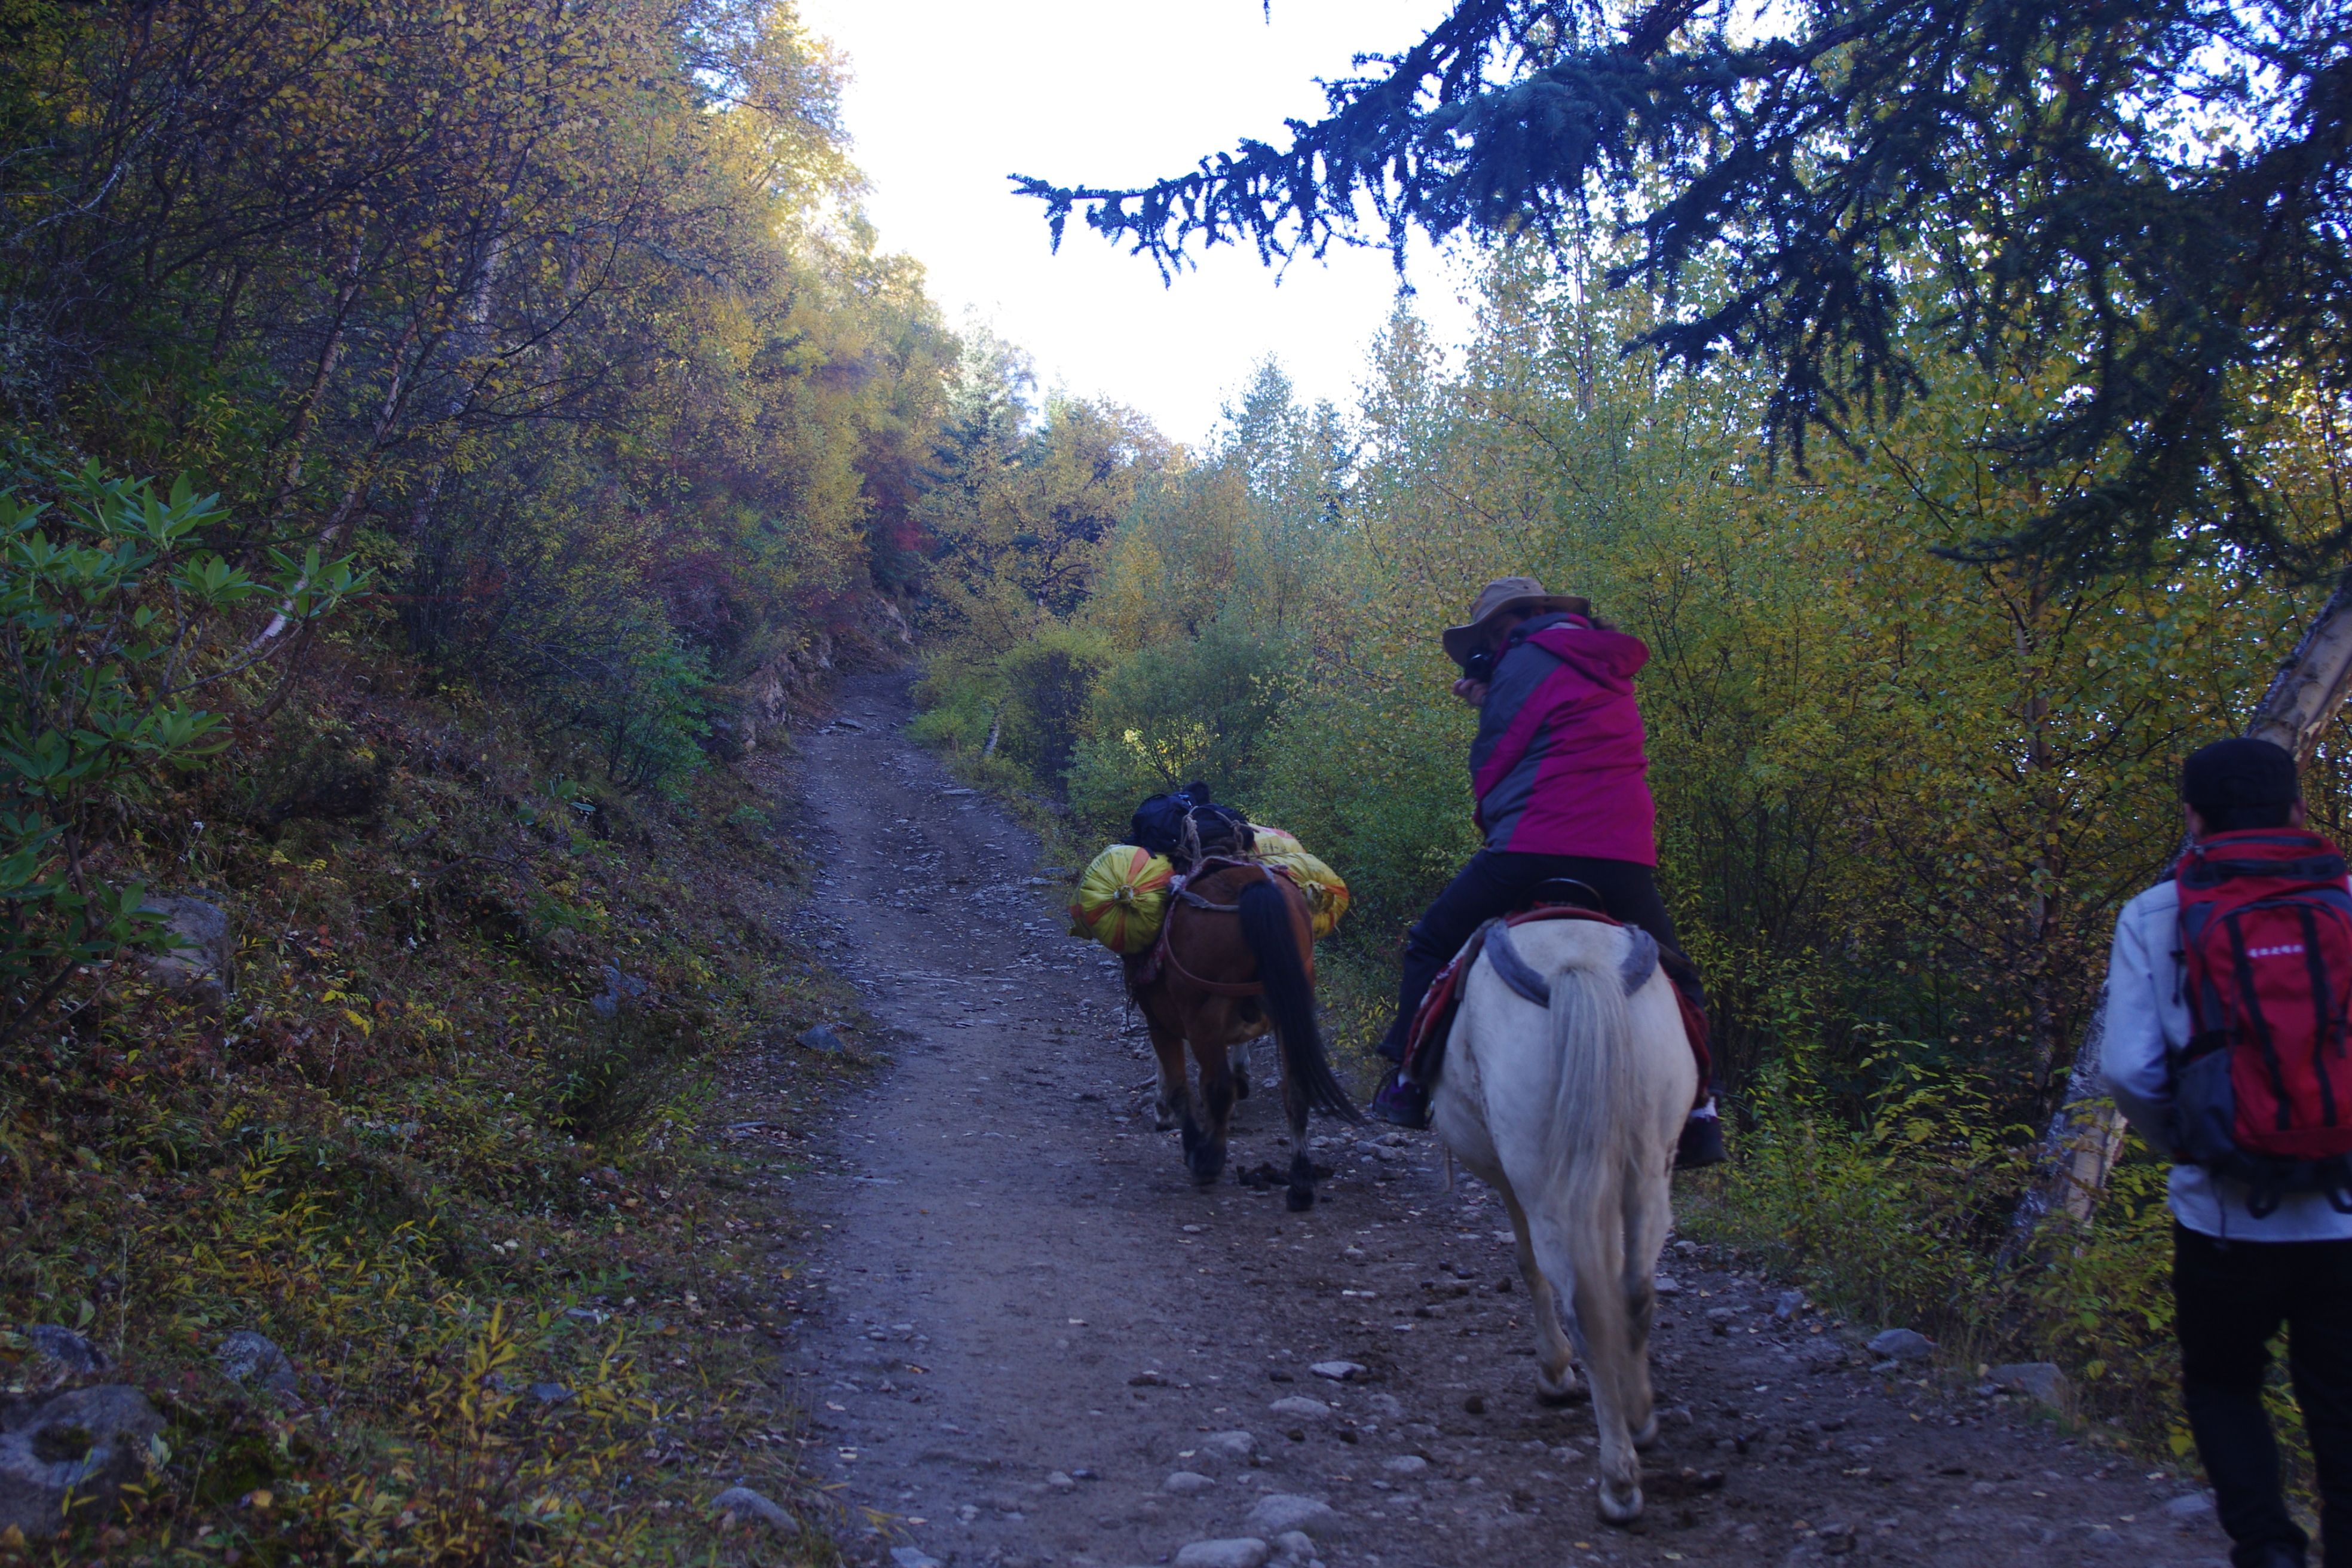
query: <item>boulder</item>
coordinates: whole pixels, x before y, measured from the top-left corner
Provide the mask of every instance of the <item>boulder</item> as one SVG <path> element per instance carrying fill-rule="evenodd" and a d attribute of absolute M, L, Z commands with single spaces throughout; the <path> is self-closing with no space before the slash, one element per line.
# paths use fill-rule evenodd
<path fill-rule="evenodd" d="M 1180 1549 L 1174 1556 L 1174 1568 L 1263 1568 L 1273 1555 L 1273 1550 L 1265 1540 L 1255 1538 L 1196 1541 Z"/>
<path fill-rule="evenodd" d="M 81 1518 L 103 1513 L 122 1484 L 145 1473 L 152 1441 L 163 1432 L 163 1421 L 141 1391 L 124 1385 L 100 1385 L 55 1395 L 0 1435 L 0 1532 L 13 1527 L 29 1539 L 53 1536 L 66 1522 L 65 1508 L 70 1499 Z"/>
<path fill-rule="evenodd" d="M 1309 1367 L 1310 1373 L 1335 1381 L 1347 1381 L 1364 1374 L 1368 1368 L 1360 1363 L 1342 1360 L 1315 1363 Z"/>
<path fill-rule="evenodd" d="M 1825 1335 L 1812 1340 L 1798 1352 L 1798 1361 L 1810 1373 L 1818 1374 L 1836 1371 L 1846 1365 L 1851 1352 L 1843 1345 Z"/>
<path fill-rule="evenodd" d="M 822 1054 L 840 1055 L 846 1047 L 830 1026 L 819 1024 L 802 1033 L 795 1042 L 803 1048 Z"/>
<path fill-rule="evenodd" d="M 601 1016 L 608 1019 L 616 1017 L 625 1004 L 640 1001 L 648 994 L 648 984 L 641 978 L 627 975 L 613 964 L 599 965 L 604 986 L 604 991 L 589 999 L 591 1007 Z"/>
<path fill-rule="evenodd" d="M 226 914 L 215 904 L 185 896 L 157 896 L 143 901 L 142 911 L 161 916 L 166 948 L 145 960 L 147 977 L 165 989 L 204 999 L 220 1000 L 232 987 L 235 945 Z"/>
<path fill-rule="evenodd" d="M 1327 1419 L 1331 1415 L 1331 1407 L 1322 1401 L 1307 1396 L 1289 1396 L 1271 1403 L 1267 1408 L 1275 1415 L 1292 1419 L 1306 1421 L 1319 1421 Z"/>
<path fill-rule="evenodd" d="M 1271 1537 L 1299 1531 L 1318 1538 L 1338 1530 L 1341 1517 L 1328 1505 L 1318 1500 L 1296 1494 L 1270 1493 L 1259 1499 L 1250 1510 L 1245 1521 L 1248 1527 Z"/>
<path fill-rule="evenodd" d="M 1253 1434 L 1246 1430 L 1233 1429 L 1213 1433 L 1200 1441 L 1199 1447 L 1202 1451 L 1231 1459 L 1246 1461 L 1256 1448 Z"/>
<path fill-rule="evenodd" d="M 23 1369 L 25 1385 L 37 1392 L 51 1392 L 75 1378 L 104 1372 L 112 1363 L 103 1352 L 82 1334 L 59 1325 L 32 1325 L 23 1331 L 30 1352 Z"/>
<path fill-rule="evenodd" d="M 269 1393 L 284 1404 L 299 1405 L 299 1375 L 290 1361 L 276 1344 L 267 1337 L 252 1331 L 239 1331 L 226 1337 L 215 1356 L 225 1376 L 255 1391 Z"/>
<path fill-rule="evenodd" d="M 2045 1362 L 2028 1363 L 2009 1363 L 1993 1368 L 1989 1380 L 2000 1389 L 2021 1393 L 2053 1408 L 2063 1408 L 2068 1401 L 2071 1392 L 2070 1381 L 2056 1364 Z"/>
<path fill-rule="evenodd" d="M 780 1505 L 758 1491 L 739 1485 L 724 1489 L 712 1500 L 711 1508 L 714 1513 L 730 1514 L 740 1520 L 758 1520 L 782 1533 L 795 1535 L 801 1531 L 797 1521 Z"/>
<path fill-rule="evenodd" d="M 1874 1354 L 1897 1362 L 1907 1362 L 1924 1359 L 1931 1355 L 1935 1348 L 1934 1342 L 1910 1329 L 1889 1329 L 1871 1338 L 1865 1347 Z"/>

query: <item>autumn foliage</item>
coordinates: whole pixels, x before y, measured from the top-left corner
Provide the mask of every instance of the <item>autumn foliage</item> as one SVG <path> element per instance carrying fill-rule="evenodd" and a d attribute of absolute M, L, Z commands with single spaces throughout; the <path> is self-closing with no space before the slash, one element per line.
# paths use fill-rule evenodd
<path fill-rule="evenodd" d="M 783 4 L 203 0 L 106 6 L 0 2 L 0 1365 L 27 1399 L 57 1386 L 26 1328 L 81 1331 L 167 1422 L 137 1484 L 18 1552 L 111 1561 L 636 1561 L 712 1546 L 706 1467 L 746 1477 L 807 1519 L 795 1552 L 824 1556 L 826 1509 L 788 1460 L 796 1417 L 748 1349 L 787 1329 L 792 1220 L 763 1184 L 845 1063 L 805 1073 L 787 1098 L 743 1066 L 848 1004 L 778 925 L 807 871 L 772 830 L 791 721 L 842 660 L 895 658 L 929 560 L 920 508 L 958 355 L 909 262 L 877 246 L 837 114 L 840 64 Z M 227 932 L 192 986 L 148 962 L 163 939 L 141 900 L 162 893 L 218 910 Z M 266 1333 L 297 1369 L 289 1389 L 236 1384 L 215 1358 L 226 1334 Z M 735 1105 L 761 1107 L 764 1163 L 702 1135 L 703 1111 L 736 1074 Z"/>

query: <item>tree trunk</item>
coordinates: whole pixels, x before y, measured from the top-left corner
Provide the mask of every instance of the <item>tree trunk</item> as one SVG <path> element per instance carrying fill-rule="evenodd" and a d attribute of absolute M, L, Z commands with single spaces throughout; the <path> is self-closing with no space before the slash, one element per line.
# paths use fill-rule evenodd
<path fill-rule="evenodd" d="M 2104 990 L 2076 1054 L 2065 1093 L 2042 1138 L 2036 1181 L 2019 1204 L 1999 1260 L 2005 1266 L 2032 1250 L 2043 1226 L 2056 1215 L 2078 1224 L 2086 1221 L 2124 1145 L 2125 1121 L 2101 1086 L 2099 1064 L 2106 1005 Z M 2292 752 L 2299 767 L 2307 763 L 2352 688 L 2352 573 L 2347 574 L 2307 627 L 2293 654 L 2282 664 L 2245 729 L 2247 737 L 2271 741 Z"/>
<path fill-rule="evenodd" d="M 284 512 L 301 479 L 306 451 L 318 409 L 340 360 L 351 311 L 362 282 L 364 224 L 354 236 L 342 287 L 337 297 L 332 320 L 311 381 L 300 401 L 282 441 L 284 458 L 278 480 L 265 514 L 273 526 Z"/>

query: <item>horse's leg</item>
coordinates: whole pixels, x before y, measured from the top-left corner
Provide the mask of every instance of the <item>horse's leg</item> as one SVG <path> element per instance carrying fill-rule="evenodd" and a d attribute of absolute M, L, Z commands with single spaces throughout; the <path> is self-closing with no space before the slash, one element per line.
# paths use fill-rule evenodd
<path fill-rule="evenodd" d="M 1530 1237 L 1528 1220 L 1515 1192 L 1507 1183 L 1499 1188 L 1513 1226 L 1517 1263 L 1531 1297 L 1538 1341 L 1538 1396 L 1540 1403 L 1554 1405 L 1568 1404 L 1578 1391 L 1570 1345 L 1560 1321 L 1559 1298 L 1550 1277 L 1538 1262 Z"/>
<path fill-rule="evenodd" d="M 1552 1226 L 1537 1220 L 1537 1252 L 1550 1266 L 1568 1269 L 1571 1304 L 1591 1394 L 1599 1439 L 1597 1506 L 1603 1520 L 1614 1524 L 1630 1523 L 1643 1509 L 1640 1461 L 1628 1420 L 1636 1385 L 1646 1386 L 1646 1371 L 1632 1365 L 1627 1306 L 1622 1283 L 1621 1236 L 1613 1212 L 1593 1215 L 1599 1235 L 1559 1234 L 1581 1229 L 1561 1215 Z M 1545 1247 L 1544 1232 L 1553 1232 L 1552 1247 Z"/>
<path fill-rule="evenodd" d="M 1163 1132 L 1189 1121 L 1192 1114 L 1191 1097 L 1187 1079 L 1183 1036 L 1163 1026 L 1157 1019 L 1147 1014 L 1147 1025 L 1155 1054 L 1158 1075 L 1157 1097 L 1154 1110 L 1156 1130 Z"/>
<path fill-rule="evenodd" d="M 1205 1187 L 1215 1181 L 1224 1167 L 1230 1118 L 1235 1096 L 1225 1047 L 1221 1043 L 1204 1043 L 1197 1038 L 1192 1047 L 1200 1069 L 1199 1121 L 1188 1113 L 1183 1124 L 1183 1146 L 1187 1164 L 1196 1183 Z M 1215 1038 L 1204 1030 L 1198 1032 L 1211 1042 Z"/>
<path fill-rule="evenodd" d="M 1307 1130 L 1310 1109 L 1307 1089 L 1293 1079 L 1285 1067 L 1280 1076 L 1281 1096 L 1290 1131 L 1293 1156 L 1287 1174 L 1286 1203 L 1289 1211 L 1297 1212 L 1311 1208 L 1316 1202 L 1314 1164 L 1307 1149 Z"/>
<path fill-rule="evenodd" d="M 1626 1304 L 1629 1363 L 1632 1374 L 1628 1391 L 1627 1419 L 1635 1447 L 1647 1450 L 1659 1436 L 1646 1348 L 1654 1320 L 1655 1263 L 1671 1224 L 1670 1178 L 1647 1174 L 1650 1169 L 1662 1169 L 1670 1153 L 1663 1152 L 1641 1167 L 1644 1173 L 1626 1183 L 1623 1195 L 1626 1252 L 1622 1287 Z"/>

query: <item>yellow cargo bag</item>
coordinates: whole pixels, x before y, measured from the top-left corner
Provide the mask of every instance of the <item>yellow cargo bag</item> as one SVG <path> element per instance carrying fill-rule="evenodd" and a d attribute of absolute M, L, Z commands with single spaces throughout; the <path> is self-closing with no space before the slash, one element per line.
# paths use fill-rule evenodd
<path fill-rule="evenodd" d="M 1170 860 L 1129 845 L 1112 845 L 1097 857 L 1082 875 L 1069 910 L 1072 935 L 1093 940 L 1120 954 L 1142 953 L 1157 939 L 1163 921 L 1173 871 Z"/>
<path fill-rule="evenodd" d="M 1251 826 L 1255 837 L 1255 853 L 1262 858 L 1271 859 L 1280 856 L 1305 852 L 1301 840 L 1283 829 L 1252 822 Z"/>
<path fill-rule="evenodd" d="M 1350 894 L 1345 882 L 1334 870 L 1314 855 L 1301 848 L 1279 854 L 1261 852 L 1267 864 L 1291 875 L 1307 895 L 1313 936 L 1318 939 L 1329 933 L 1349 907 Z"/>

